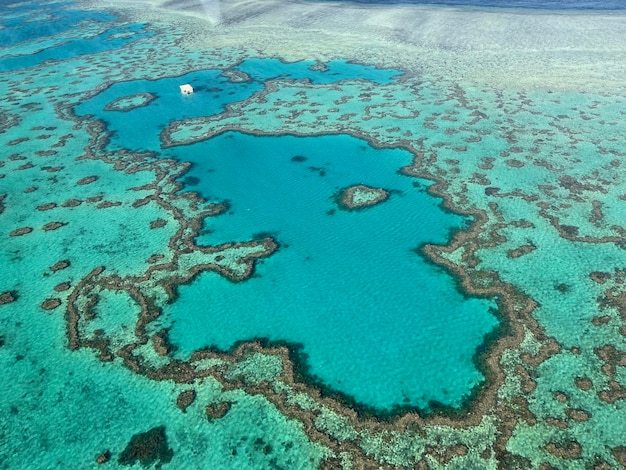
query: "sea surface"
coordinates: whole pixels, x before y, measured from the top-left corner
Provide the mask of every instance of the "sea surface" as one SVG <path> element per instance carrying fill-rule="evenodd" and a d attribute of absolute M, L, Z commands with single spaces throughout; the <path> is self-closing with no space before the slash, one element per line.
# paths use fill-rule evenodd
<path fill-rule="evenodd" d="M 618 89 L 601 91 L 500 88 L 390 66 L 388 58 L 361 60 L 365 38 L 340 36 L 355 54 L 339 58 L 332 47 L 304 60 L 265 52 L 256 40 L 268 32 L 265 25 L 219 25 L 166 10 L 73 2 L 1 2 L 0 7 L 0 318 L 0 414 L 0 469 L 87 468 L 333 469 L 428 466 L 434 468 L 577 468 L 626 466 L 626 376 L 624 178 L 626 96 Z M 623 10 L 622 2 L 461 2 L 363 2 L 356 3 L 412 3 L 484 8 L 496 16 L 502 9 L 561 10 L 561 15 L 602 15 L 601 10 Z M 348 191 L 365 186 L 386 196 L 372 203 L 347 199 Z M 272 41 L 293 41 L 277 29 Z M 192 95 L 180 93 L 183 83 L 194 86 Z"/>
<path fill-rule="evenodd" d="M 411 163 L 412 155 L 404 150 L 372 148 L 366 141 L 343 135 L 309 137 L 283 136 L 257 136 L 232 132 L 162 154 L 193 163 L 182 179 L 183 189 L 196 191 L 207 200 L 229 202 L 228 214 L 205 220 L 205 228 L 196 243 L 209 246 L 271 234 L 281 245 L 279 252 L 259 266 L 253 279 L 235 284 L 215 274 L 204 274 L 188 286 L 181 287 L 177 301 L 163 310 L 173 320 L 169 338 L 184 356 L 209 345 L 226 351 L 238 342 L 260 338 L 303 345 L 311 372 L 326 384 L 368 406 L 384 410 L 412 403 L 426 410 L 430 401 L 460 407 L 472 388 L 483 380 L 472 359 L 483 339 L 498 323 L 491 313 L 496 303 L 480 299 L 465 299 L 449 274 L 427 262 L 418 251 L 423 243 L 445 243 L 451 233 L 471 223 L 442 209 L 440 200 L 426 193 L 430 182 L 401 175 L 396 170 Z M 77 107 L 76 113 L 101 118 L 113 133 L 111 144 L 116 148 L 159 151 L 159 130 L 175 117 L 191 119 L 220 112 L 227 103 L 243 100 L 260 91 L 267 80 L 304 80 L 317 84 L 330 84 L 356 78 L 386 85 L 400 74 L 394 70 L 379 70 L 348 63 L 329 63 L 323 72 L 309 70 L 314 63 L 285 64 L 275 60 L 246 60 L 235 68 L 250 77 L 249 83 L 230 83 L 215 70 L 156 81 L 126 82 L 113 86 Z M 391 198 L 379 207 L 353 212 L 342 210 L 336 199 L 341 190 L 360 183 L 391 191 Z M 109 102 L 140 89 L 158 97 L 147 105 L 127 112 L 104 111 Z M 194 95 L 182 98 L 176 84 L 182 80 L 196 84 Z M 442 349 L 452 352 L 444 360 L 439 354 Z M 385 347 L 388 338 L 394 338 L 394 347 Z M 141 141 L 135 133 L 138 127 L 142 129 Z"/>
<path fill-rule="evenodd" d="M 385 5 L 383 4 L 406 4 L 455 6 L 475 8 L 517 9 L 544 10 L 565 10 L 569 11 L 574 10 L 581 10 L 588 11 L 598 10 L 602 11 L 611 10 L 625 10 L 626 6 L 623 1 L 617 0 L 350 0 L 357 3 Z M 344 0 L 333 0 L 339 2 Z"/>

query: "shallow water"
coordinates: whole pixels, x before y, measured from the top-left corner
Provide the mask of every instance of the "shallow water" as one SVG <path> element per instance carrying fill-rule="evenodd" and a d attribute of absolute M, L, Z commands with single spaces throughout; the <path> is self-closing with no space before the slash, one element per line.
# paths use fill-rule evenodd
<path fill-rule="evenodd" d="M 257 232 L 270 232 L 282 245 L 278 253 L 258 267 L 255 278 L 235 285 L 209 273 L 181 289 L 179 299 L 164 312 L 175 321 L 169 336 L 183 355 L 210 344 L 226 350 L 238 341 L 260 337 L 302 344 L 312 373 L 336 390 L 342 391 L 364 404 L 382 409 L 409 403 L 426 409 L 430 400 L 457 407 L 482 378 L 471 361 L 476 349 L 497 322 L 488 310 L 496 305 L 492 302 L 465 298 L 457 292 L 450 275 L 425 262 L 413 249 L 426 242 L 442 243 L 452 229 L 463 226 L 462 221 L 438 208 L 438 201 L 424 192 L 425 183 L 395 174 L 397 168 L 411 162 L 409 153 L 390 150 L 374 150 L 361 141 L 345 136 L 302 138 L 287 137 L 259 137 L 225 134 L 183 154 L 191 160 L 193 154 L 205 156 L 197 161 L 188 176 L 201 180 L 194 188 L 202 193 L 220 194 L 231 202 L 228 215 L 206 221 L 207 234 L 199 238 L 201 244 L 213 244 L 252 237 Z M 333 196 L 342 188 L 359 182 L 393 191 L 390 199 L 375 207 L 352 213 L 339 210 Z M 307 157 L 306 162 L 291 162 L 292 155 Z"/>
<path fill-rule="evenodd" d="M 195 350 L 212 345 L 224 351 L 241 341 L 263 338 L 303 345 L 302 352 L 308 356 L 307 367 L 325 384 L 373 408 L 388 409 L 393 406 L 411 404 L 427 409 L 431 400 L 458 408 L 483 378 L 471 360 L 477 348 L 496 323 L 489 311 L 495 303 L 464 298 L 456 290 L 451 276 L 429 265 L 414 250 L 424 243 L 444 243 L 453 229 L 469 224 L 437 207 L 441 202 L 424 192 L 429 183 L 398 175 L 396 170 L 411 163 L 412 157 L 408 152 L 372 149 L 366 142 L 339 135 L 304 139 L 295 137 L 256 137 L 230 133 L 165 154 L 194 165 L 181 181 L 190 189 L 215 202 L 228 200 L 229 214 L 206 221 L 205 233 L 197 241 L 204 246 L 254 238 L 255 234 L 270 233 L 281 245 L 280 252 L 257 271 L 257 278 L 235 285 L 210 274 L 179 290 L 180 298 L 163 312 L 173 323 L 169 339 L 187 357 Z M 191 119 L 218 114 L 229 103 L 243 100 L 260 91 L 268 79 L 301 80 L 322 85 L 356 78 L 387 85 L 399 71 L 376 69 L 340 62 L 327 64 L 324 71 L 310 70 L 314 63 L 284 64 L 276 60 L 263 61 L 246 60 L 235 68 L 250 79 L 235 85 L 215 70 L 156 81 L 127 82 L 113 86 L 75 109 L 79 115 L 89 114 L 104 120 L 114 133 L 112 147 L 159 151 L 158 131 L 174 119 Z M 334 198 L 343 188 L 362 183 L 392 191 L 392 199 L 379 206 L 356 214 L 340 210 Z M 156 97 L 146 105 L 123 112 L 105 109 L 117 97 L 141 91 Z M 181 98 L 176 83 L 193 83 L 194 95 Z M 454 351 L 442 359 L 439 350 Z M 137 127 L 142 129 L 142 140 L 137 138 Z"/>
<path fill-rule="evenodd" d="M 476 8 L 498 8 L 515 9 L 520 8 L 534 10 L 578 10 L 589 11 L 598 10 L 602 11 L 611 10 L 625 10 L 626 6 L 623 1 L 617 0 L 349 0 L 357 3 L 382 5 L 387 4 L 406 4 L 458 6 Z M 333 0 L 336 1 L 345 1 L 343 0 Z"/>
<path fill-rule="evenodd" d="M 0 401 L 0 468 L 91 468 L 104 460 L 121 467 L 136 438 L 164 430 L 161 448 L 153 438 L 140 468 L 349 468 L 387 464 L 409 469 L 420 463 L 458 468 L 586 468 L 603 463 L 612 469 L 626 465 L 624 393 L 624 209 L 623 147 L 625 98 L 619 88 L 577 88 L 582 81 L 597 86 L 599 74 L 580 65 L 586 49 L 571 51 L 572 79 L 560 91 L 487 81 L 455 81 L 432 73 L 431 56 L 414 54 L 419 65 L 403 70 L 407 52 L 425 49 L 402 39 L 382 57 L 378 33 L 365 43 L 349 27 L 335 42 L 301 43 L 307 61 L 293 59 L 293 35 L 279 28 L 269 34 L 265 16 L 245 15 L 245 29 L 235 21 L 240 5 L 224 6 L 225 23 L 217 25 L 169 12 L 59 3 L 42 5 L 1 3 L 0 7 L 0 229 L 0 362 L 5 389 Z M 336 198 L 341 190 L 359 184 L 390 191 L 388 199 L 360 210 L 347 211 Z M 299 5 L 312 19 L 353 14 L 367 19 L 369 9 Z M 576 12 L 576 34 L 593 31 L 597 20 Z M 489 10 L 489 24 L 513 21 L 510 15 Z M 431 20 L 449 17 L 449 10 L 419 10 Z M 602 17 L 607 29 L 620 26 L 621 15 Z M 326 33 L 305 24 L 300 32 L 321 37 Z M 181 96 L 178 85 L 193 84 L 194 95 Z M 578 37 L 598 48 L 598 33 Z M 545 16 L 547 26 L 571 19 L 565 12 L 561 19 Z M 486 19 L 482 12 L 465 12 L 474 22 Z M 399 9 L 371 9 L 394 17 Z M 397 422 L 379 419 L 408 413 Z M 520 23 L 536 16 L 518 13 Z"/>

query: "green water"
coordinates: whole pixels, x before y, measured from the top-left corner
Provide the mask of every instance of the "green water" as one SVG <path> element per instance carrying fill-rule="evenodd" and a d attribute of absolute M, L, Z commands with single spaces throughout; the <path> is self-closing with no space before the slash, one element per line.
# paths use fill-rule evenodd
<path fill-rule="evenodd" d="M 558 469 L 624 465 L 624 415 L 623 222 L 624 98 L 619 90 L 603 93 L 499 90 L 472 83 L 448 83 L 444 77 L 399 76 L 397 71 L 350 64 L 349 58 L 328 62 L 325 73 L 315 60 L 292 64 L 260 58 L 258 49 L 194 47 L 182 41 L 198 34 L 197 24 L 173 16 L 152 22 L 81 10 L 80 5 L 3 5 L 0 59 L 0 214 L 2 270 L 0 274 L 0 361 L 5 389 L 0 400 L 0 468 L 91 468 L 107 449 L 113 468 L 133 437 L 164 425 L 171 461 L 162 467 L 227 468 L 316 468 L 323 462 L 333 468 L 361 461 L 412 468 L 420 460 L 453 468 L 535 468 L 546 462 Z M 464 299 L 451 283 L 451 277 L 410 250 L 418 244 L 417 232 L 436 234 L 427 240 L 445 244 L 449 227 L 468 228 L 470 219 L 441 211 L 439 199 L 422 192 L 434 179 L 457 211 L 484 213 L 480 232 L 437 255 L 476 284 L 489 287 L 485 272 L 494 271 L 502 282 L 538 303 L 528 317 L 521 311 L 522 297 L 516 297 L 510 314 L 512 331 L 521 339 L 493 359 L 503 381 L 479 397 L 476 421 L 429 421 L 369 428 L 346 408 L 321 399 L 301 383 L 292 383 L 276 350 L 194 361 L 198 375 L 191 380 L 150 380 L 150 372 L 171 363 L 172 356 L 158 354 L 152 335 L 166 327 L 180 348 L 172 357 L 185 358 L 193 348 L 213 343 L 223 348 L 253 335 L 302 342 L 313 372 L 345 394 L 357 396 L 344 368 L 376 373 L 344 353 L 337 361 L 321 357 L 339 346 L 331 335 L 316 336 L 317 328 L 343 331 L 364 354 L 374 355 L 384 338 L 415 339 L 406 323 L 423 298 L 401 296 L 403 323 L 388 331 L 363 324 L 332 325 L 333 317 L 319 317 L 307 328 L 296 328 L 286 313 L 272 316 L 273 326 L 257 333 L 258 316 L 247 317 L 250 306 L 303 299 L 290 293 L 286 281 L 255 299 L 254 288 L 285 279 L 274 273 L 305 275 L 302 257 L 323 261 L 322 255 L 307 253 L 321 237 L 302 236 L 307 226 L 279 211 L 287 200 L 316 217 L 314 227 L 326 236 L 354 224 L 361 227 L 358 247 L 368 248 L 367 229 L 380 234 L 378 223 L 398 227 L 376 241 L 390 249 L 376 255 L 398 257 L 410 273 L 419 267 L 432 274 L 419 279 L 430 295 L 432 279 L 447 280 L 446 305 L 470 305 L 484 315 L 491 301 Z M 167 287 L 216 256 L 188 243 L 251 242 L 255 227 L 274 234 L 281 247 L 256 262 L 255 277 L 234 285 L 214 272 L 203 272 L 178 290 L 181 297 L 169 304 Z M 482 325 L 459 306 L 460 331 L 474 339 L 440 347 L 435 355 L 447 365 L 467 371 L 474 351 L 496 320 L 490 315 Z M 339 186 L 362 183 L 396 190 L 385 203 L 353 213 L 339 211 L 331 197 Z M 174 112 L 150 113 L 150 106 L 107 118 L 103 107 L 117 98 L 145 92 L 158 83 L 173 85 L 151 102 L 179 103 Z M 142 341 L 135 326 L 139 294 L 152 300 L 164 313 L 147 325 L 146 342 L 133 350 L 148 365 L 137 373 L 119 357 L 123 347 Z M 393 358 L 400 368 L 386 367 L 390 383 L 403 374 L 423 389 L 406 395 L 414 406 L 442 396 L 443 390 L 410 373 L 411 359 L 401 348 Z M 362 301 L 367 307 L 394 300 L 386 295 L 412 279 L 406 275 L 373 278 L 389 287 Z M 271 179 L 282 174 L 292 191 L 280 199 L 249 198 L 251 186 L 271 194 Z M 387 405 L 395 402 L 402 389 L 397 382 L 356 399 Z M 209 206 L 184 195 L 195 190 L 215 203 L 230 198 L 231 208 L 219 217 L 202 215 Z M 81 307 L 78 328 L 82 348 L 68 349 L 69 304 Z M 223 272 L 240 272 L 244 256 L 260 247 L 219 248 L 230 257 Z M 111 344 L 113 361 L 107 362 L 85 342 L 98 337 L 98 330 Z M 356 305 L 340 294 L 360 277 L 344 277 L 330 298 L 348 309 Z M 237 314 L 238 331 L 202 327 L 224 320 L 215 310 Z M 431 309 L 415 330 L 428 321 L 443 339 L 449 326 Z M 184 102 L 176 87 L 189 79 L 202 81 L 197 94 Z M 349 174 L 341 176 L 332 156 L 355 157 Z M 183 412 L 176 404 L 181 392 L 195 389 L 195 401 Z M 246 216 L 246 203 L 270 210 L 254 222 Z M 416 155 L 413 171 L 427 180 L 394 173 Z M 217 176 L 227 170 L 248 184 L 242 189 Z M 222 418 L 207 417 L 206 407 L 225 405 Z M 223 72 L 246 71 L 249 80 L 234 82 Z M 482 378 L 477 374 L 454 390 L 468 390 Z M 231 154 L 230 141 L 253 150 Z M 374 345 L 366 345 L 361 333 L 373 330 Z M 242 167 L 236 160 L 268 156 Z M 97 294 L 94 307 L 86 301 L 92 287 Z M 193 231 L 187 220 L 205 221 Z M 100 265 L 106 269 L 94 278 L 88 276 Z M 135 113 L 134 127 L 121 125 Z M 210 288 L 198 303 L 198 288 Z M 228 44 L 217 27 L 211 34 Z M 462 361 L 446 353 L 464 351 Z M 183 162 L 196 164 L 183 175 Z M 427 215 L 446 221 L 440 228 Z M 552 347 L 542 360 L 531 358 Z M 283 66 L 292 76 L 275 75 Z M 291 162 L 296 153 L 309 160 Z M 207 98 L 194 109 L 194 98 Z M 101 116 L 108 128 L 96 127 Z M 308 197 L 292 198 L 301 189 Z M 304 81 L 309 72 L 319 80 Z M 325 142 L 321 149 L 307 142 Z"/>

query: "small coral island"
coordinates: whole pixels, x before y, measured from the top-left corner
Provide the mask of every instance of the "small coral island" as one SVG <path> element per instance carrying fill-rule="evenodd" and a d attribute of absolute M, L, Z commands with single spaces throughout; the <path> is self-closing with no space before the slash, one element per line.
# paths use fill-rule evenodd
<path fill-rule="evenodd" d="M 128 112 L 138 108 L 148 106 L 152 101 L 156 99 L 156 95 L 147 92 L 143 92 L 117 98 L 106 105 L 104 109 L 108 111 Z"/>
<path fill-rule="evenodd" d="M 341 190 L 336 197 L 339 208 L 345 210 L 359 210 L 376 205 L 387 200 L 390 192 L 382 188 L 375 188 L 360 184 L 358 185 L 350 186 Z"/>

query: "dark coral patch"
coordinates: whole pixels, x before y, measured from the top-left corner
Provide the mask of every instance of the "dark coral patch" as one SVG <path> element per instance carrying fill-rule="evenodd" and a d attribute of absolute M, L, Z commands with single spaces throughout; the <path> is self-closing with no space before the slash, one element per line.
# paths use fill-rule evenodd
<path fill-rule="evenodd" d="M 612 453 L 615 458 L 619 463 L 621 465 L 625 467 L 626 467 L 626 446 L 619 446 L 612 449 Z"/>
<path fill-rule="evenodd" d="M 133 202 L 132 206 L 133 208 L 137 208 L 147 204 L 151 201 L 151 198 L 150 197 L 147 197 L 140 199 Z"/>
<path fill-rule="evenodd" d="M 319 470 L 334 470 L 340 468 L 342 468 L 342 464 L 340 459 L 333 457 L 328 457 L 320 463 L 319 467 Z"/>
<path fill-rule="evenodd" d="M 82 204 L 82 201 L 75 199 L 69 199 L 62 204 L 62 207 L 76 207 Z"/>
<path fill-rule="evenodd" d="M 128 112 L 138 108 L 148 106 L 152 101 L 156 99 L 156 95 L 146 92 L 120 97 L 107 104 L 104 108 L 107 111 Z"/>
<path fill-rule="evenodd" d="M 590 390 L 593 386 L 593 383 L 589 378 L 583 377 L 584 378 L 578 377 L 574 380 L 576 385 L 580 390 L 586 391 Z"/>
<path fill-rule="evenodd" d="M 578 409 L 567 409 L 566 412 L 567 416 L 574 421 L 582 422 L 586 422 L 590 419 L 591 415 L 590 413 L 584 410 Z"/>
<path fill-rule="evenodd" d="M 77 183 L 79 185 L 86 185 L 94 182 L 99 178 L 95 175 L 92 175 L 92 176 L 85 177 L 78 180 Z"/>
<path fill-rule="evenodd" d="M 578 236 L 579 230 L 579 228 L 575 226 L 569 225 L 561 225 L 560 227 L 562 232 L 567 236 L 570 237 L 574 237 Z"/>
<path fill-rule="evenodd" d="M 200 183 L 200 179 L 197 177 L 192 176 L 188 176 L 184 178 L 183 183 L 186 186 L 195 186 L 199 184 Z"/>
<path fill-rule="evenodd" d="M 156 333 L 152 338 L 153 347 L 156 353 L 163 357 L 167 356 L 171 352 L 172 348 L 170 346 L 167 336 L 167 330 L 164 329 Z"/>
<path fill-rule="evenodd" d="M 14 302 L 18 299 L 18 295 L 16 291 L 8 291 L 0 294 L 0 305 L 2 305 L 9 304 Z"/>
<path fill-rule="evenodd" d="M 167 223 L 167 221 L 163 219 L 160 218 L 155 220 L 150 223 L 150 227 L 151 229 L 155 229 L 164 227 Z"/>
<path fill-rule="evenodd" d="M 55 203 L 47 203 L 39 206 L 37 208 L 38 211 L 46 211 L 54 208 L 58 205 Z"/>
<path fill-rule="evenodd" d="M 559 283 L 559 284 L 554 285 L 554 289 L 558 291 L 563 294 L 567 293 L 569 291 L 569 287 L 567 284 L 563 283 Z"/>
<path fill-rule="evenodd" d="M 55 309 L 59 306 L 61 305 L 61 300 L 57 298 L 49 298 L 44 301 L 41 305 L 41 307 L 45 310 L 51 310 Z"/>
<path fill-rule="evenodd" d="M 605 325 L 610 322 L 611 318 L 610 316 L 606 315 L 602 316 L 594 316 L 592 319 L 592 324 L 599 327 L 600 326 Z"/>
<path fill-rule="evenodd" d="M 595 271 L 589 274 L 590 279 L 599 284 L 603 284 L 609 280 L 610 280 L 612 274 L 604 272 Z"/>
<path fill-rule="evenodd" d="M 29 140 L 27 137 L 22 137 L 20 138 L 14 139 L 8 142 L 7 143 L 8 146 L 13 146 L 18 145 Z"/>
<path fill-rule="evenodd" d="M 559 402 L 564 403 L 570 400 L 569 399 L 569 398 L 565 393 L 558 391 L 554 393 L 554 398 Z"/>
<path fill-rule="evenodd" d="M 178 395 L 176 404 L 178 408 L 185 412 L 188 407 L 194 402 L 196 397 L 196 393 L 194 389 L 190 389 L 182 392 Z"/>
<path fill-rule="evenodd" d="M 51 173 L 60 171 L 65 167 L 61 166 L 57 166 L 53 167 L 49 166 L 44 166 L 40 168 L 43 170 Z"/>
<path fill-rule="evenodd" d="M 506 160 L 507 165 L 514 168 L 519 168 L 524 166 L 524 163 L 516 159 Z"/>
<path fill-rule="evenodd" d="M 52 266 L 51 265 L 50 270 L 54 272 L 59 271 L 65 269 L 70 266 L 70 261 L 68 260 L 63 260 L 56 263 Z"/>
<path fill-rule="evenodd" d="M 555 443 L 551 442 L 546 445 L 546 450 L 557 457 L 564 459 L 577 459 L 581 457 L 582 453 L 582 449 L 579 443 L 575 441 L 571 440 L 569 441 Z"/>
<path fill-rule="evenodd" d="M 21 122 L 21 118 L 18 115 L 12 114 L 2 111 L 0 114 L 0 134 L 5 132 L 11 128 L 16 126 Z"/>
<path fill-rule="evenodd" d="M 54 290 L 57 292 L 62 292 L 67 290 L 71 287 L 70 283 L 66 282 L 62 283 L 61 283 L 54 287 Z"/>
<path fill-rule="evenodd" d="M 210 404 L 205 407 L 205 410 L 207 418 L 210 421 L 224 417 L 230 410 L 232 406 L 231 402 L 226 401 L 224 402 L 219 402 Z"/>
<path fill-rule="evenodd" d="M 20 236 L 25 235 L 32 232 L 34 230 L 30 227 L 24 227 L 17 229 L 10 232 L 9 235 L 12 237 Z"/>
<path fill-rule="evenodd" d="M 164 256 L 160 254 L 153 254 L 148 258 L 147 263 L 152 264 L 153 264 L 160 260 L 164 258 Z"/>
<path fill-rule="evenodd" d="M 617 366 L 626 367 L 626 353 L 619 350 L 612 345 L 605 345 L 604 347 L 595 349 L 594 351 L 598 357 L 600 357 L 605 363 L 601 369 L 604 374 L 611 378 L 615 377 L 617 369 L 616 368 Z"/>
<path fill-rule="evenodd" d="M 96 463 L 99 464 L 103 464 L 109 461 L 111 457 L 111 454 L 109 450 L 106 450 L 96 457 Z"/>
<path fill-rule="evenodd" d="M 95 206 L 99 209 L 101 209 L 113 207 L 120 206 L 122 203 L 118 201 L 112 202 L 114 201 L 104 201 Z"/>
<path fill-rule="evenodd" d="M 490 196 L 495 194 L 499 192 L 500 188 L 496 187 L 486 187 L 484 190 L 485 195 Z"/>
<path fill-rule="evenodd" d="M 61 227 L 65 225 L 67 225 L 67 223 L 54 221 L 56 222 L 51 222 L 44 225 L 43 228 L 44 231 L 51 231 L 56 230 Z"/>
<path fill-rule="evenodd" d="M 243 83 L 252 81 L 252 79 L 247 73 L 237 70 L 231 69 L 227 69 L 222 72 L 221 76 L 226 78 L 229 82 L 234 83 Z"/>
<path fill-rule="evenodd" d="M 156 468 L 160 468 L 162 463 L 169 463 L 173 457 L 173 450 L 168 447 L 167 438 L 165 431 L 165 426 L 159 426 L 142 433 L 136 434 L 132 436 L 127 446 L 121 454 L 118 459 L 119 464 L 129 466 L 139 463 L 145 467 L 149 466 L 156 463 Z"/>
<path fill-rule="evenodd" d="M 607 403 L 613 404 L 619 400 L 623 400 L 626 399 L 626 387 L 623 386 L 618 382 L 614 380 L 610 380 L 607 385 L 608 390 L 602 390 L 597 394 L 599 399 Z"/>
<path fill-rule="evenodd" d="M 562 429 L 567 429 L 568 425 L 567 421 L 561 419 L 555 418 L 546 418 L 545 422 L 550 426 Z"/>
<path fill-rule="evenodd" d="M 507 257 L 512 259 L 521 257 L 522 256 L 530 253 L 536 249 L 536 246 L 532 244 L 526 244 L 528 245 L 523 245 L 515 249 L 509 250 L 507 252 Z"/>

